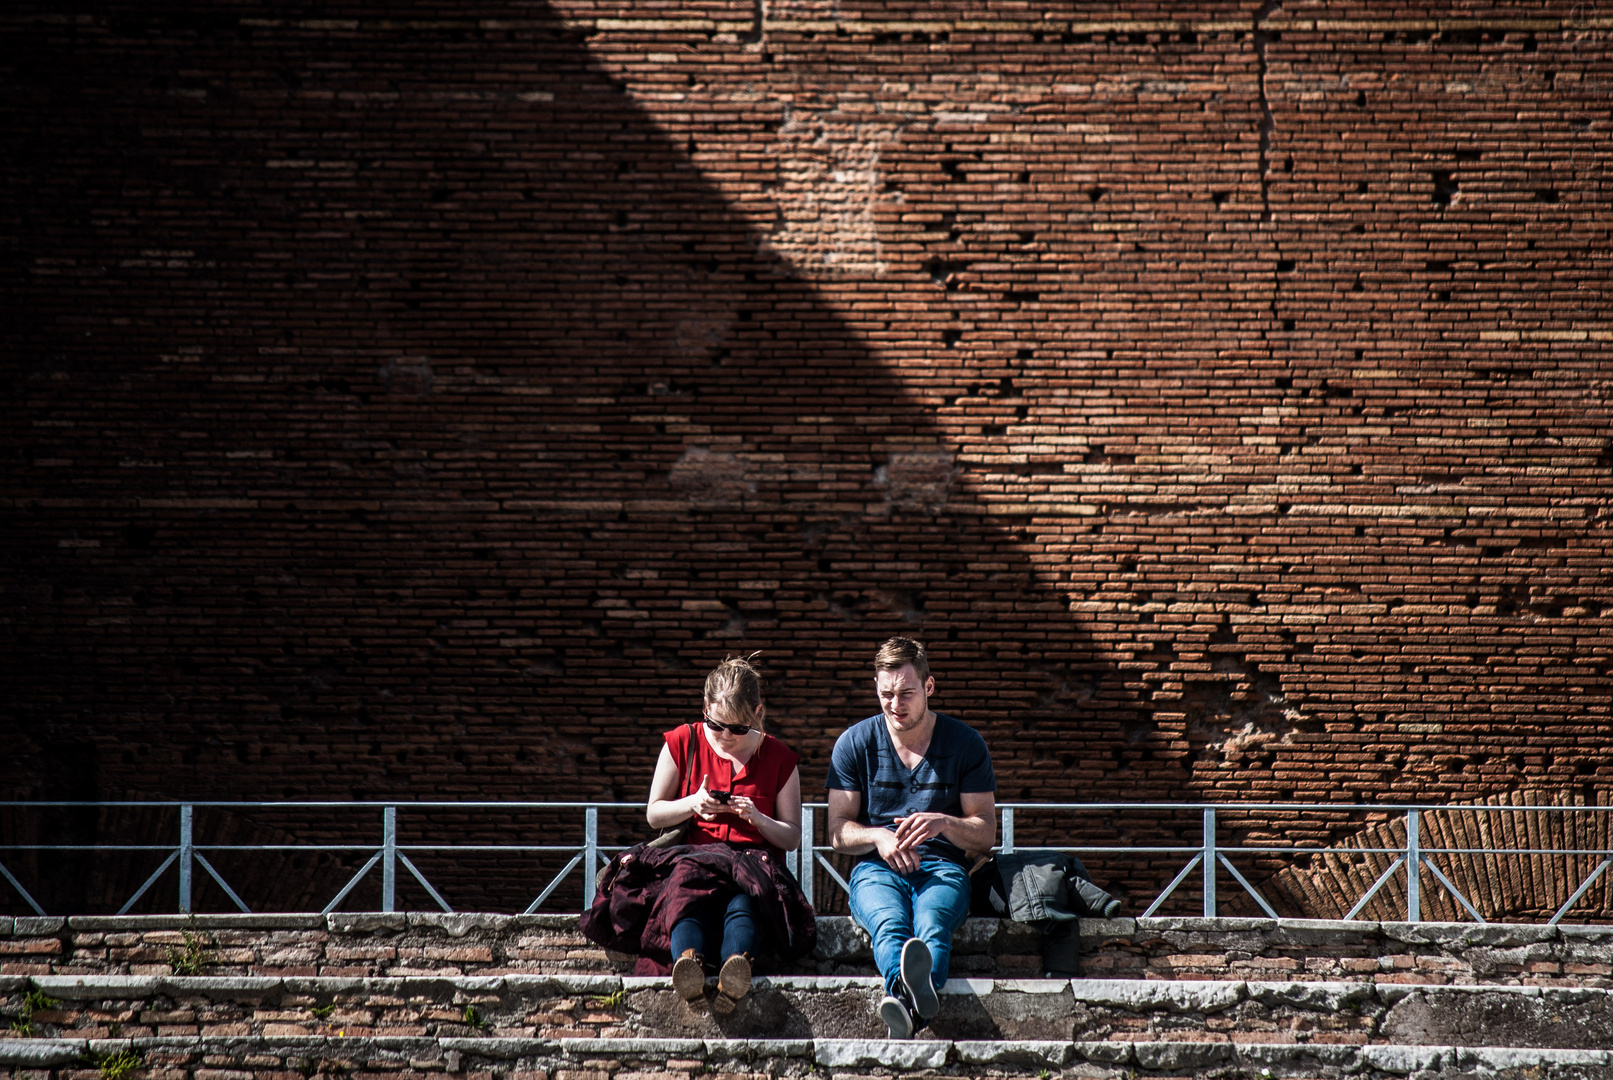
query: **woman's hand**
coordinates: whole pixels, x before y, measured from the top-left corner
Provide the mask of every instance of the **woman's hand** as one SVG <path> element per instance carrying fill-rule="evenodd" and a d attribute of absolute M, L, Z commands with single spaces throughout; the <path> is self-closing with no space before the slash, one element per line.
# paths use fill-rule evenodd
<path fill-rule="evenodd" d="M 730 813 L 739 817 L 748 824 L 754 826 L 759 825 L 761 820 L 767 818 L 750 798 L 738 795 L 732 795 L 724 808 Z"/>
<path fill-rule="evenodd" d="M 707 789 L 708 777 L 703 777 L 699 788 L 686 799 L 686 807 L 704 820 L 710 821 L 718 814 L 728 809 L 729 804 L 725 804 L 714 797 Z"/>

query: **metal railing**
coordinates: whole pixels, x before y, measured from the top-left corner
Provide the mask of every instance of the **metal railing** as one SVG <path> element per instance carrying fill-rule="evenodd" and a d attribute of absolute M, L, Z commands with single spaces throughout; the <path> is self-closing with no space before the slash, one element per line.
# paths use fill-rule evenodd
<path fill-rule="evenodd" d="M 1001 853 L 1029 850 L 1129 857 L 1187 856 L 1186 862 L 1142 914 L 1151 917 L 1197 870 L 1204 917 L 1220 912 L 1215 881 L 1223 868 L 1269 918 L 1281 916 L 1233 861 L 1233 856 L 1382 856 L 1389 864 L 1353 903 L 1344 919 L 1354 920 L 1399 870 L 1405 873 L 1405 920 L 1422 921 L 1424 870 L 1478 923 L 1488 921 L 1435 860 L 1453 857 L 1536 857 L 1596 859 L 1596 864 L 1549 919 L 1548 926 L 1559 924 L 1613 865 L 1613 840 L 1607 840 L 1609 807 L 1546 805 L 1490 805 L 1262 804 L 1014 803 L 999 805 Z M 569 859 L 522 912 L 535 913 L 580 866 L 583 905 L 595 895 L 598 870 L 627 845 L 600 843 L 599 812 L 641 812 L 641 804 L 594 802 L 490 803 L 359 803 L 219 802 L 167 803 L 0 802 L 2 810 L 135 807 L 178 811 L 178 844 L 0 844 L 0 852 L 149 852 L 167 855 L 117 912 L 127 914 L 170 869 L 177 866 L 177 913 L 192 913 L 196 866 L 200 867 L 243 914 L 252 911 L 207 856 L 211 852 L 337 852 L 368 858 L 320 911 L 333 912 L 374 869 L 381 868 L 380 910 L 395 912 L 399 866 L 406 870 L 445 913 L 454 910 L 410 856 L 431 853 L 555 854 Z M 198 810 L 236 812 L 260 810 L 379 811 L 379 837 L 366 843 L 197 844 L 194 818 Z M 527 811 L 582 811 L 582 842 L 555 844 L 404 843 L 399 840 L 399 810 L 509 814 Z M 1026 813 L 1063 815 L 1192 813 L 1202 815 L 1198 843 L 1190 845 L 1016 845 L 1016 826 Z M 1598 846 L 1428 846 L 1423 842 L 1426 817 L 1431 814 L 1583 814 L 1602 818 L 1594 831 L 1605 840 Z M 1395 846 L 1221 843 L 1223 815 L 1331 818 L 1344 814 L 1366 815 L 1402 828 L 1405 842 Z M 820 870 L 844 892 L 849 886 L 829 857 L 833 847 L 818 842 L 817 819 L 825 804 L 804 806 L 801 848 L 787 857 L 809 900 L 816 902 L 816 872 L 801 873 L 802 852 L 808 853 L 806 869 Z M 48 913 L 0 857 L 0 875 L 39 916 Z"/>

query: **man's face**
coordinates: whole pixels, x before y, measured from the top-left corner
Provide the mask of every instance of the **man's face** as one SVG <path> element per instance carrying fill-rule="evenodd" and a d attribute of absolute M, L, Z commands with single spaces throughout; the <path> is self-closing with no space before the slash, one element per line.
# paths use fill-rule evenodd
<path fill-rule="evenodd" d="M 920 681 L 916 671 L 910 664 L 894 671 L 884 670 L 876 672 L 876 689 L 886 722 L 899 732 L 910 730 L 922 724 L 928 712 L 927 702 L 934 689 L 933 677 Z"/>

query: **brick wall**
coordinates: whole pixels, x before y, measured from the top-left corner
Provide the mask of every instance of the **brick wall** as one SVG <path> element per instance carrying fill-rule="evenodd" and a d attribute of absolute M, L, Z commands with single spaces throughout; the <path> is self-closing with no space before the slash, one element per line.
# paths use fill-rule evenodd
<path fill-rule="evenodd" d="M 1581 5 L 1261 9 L 774 0 L 758 26 L 753 3 L 381 5 L 351 1 L 310 10 L 231 4 L 12 5 L 0 20 L 4 115 L 0 645 L 7 797 L 641 798 L 661 730 L 693 715 L 704 670 L 728 651 L 764 650 L 775 730 L 800 750 L 810 795 L 836 733 L 874 708 L 865 670 L 874 644 L 897 631 L 929 641 L 943 708 L 989 736 L 1005 799 L 1471 799 L 1528 785 L 1613 790 L 1609 239 L 1610 31 Z M 13 835 L 86 839 L 94 821 L 7 825 Z"/>

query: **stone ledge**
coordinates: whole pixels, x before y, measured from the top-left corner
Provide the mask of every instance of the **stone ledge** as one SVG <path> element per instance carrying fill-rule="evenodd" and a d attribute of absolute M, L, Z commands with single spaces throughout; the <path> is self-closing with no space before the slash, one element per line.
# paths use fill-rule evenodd
<path fill-rule="evenodd" d="M 1026 1067 L 1116 1066 L 1177 1073 L 1232 1067 L 1256 1075 L 1266 1070 L 1323 1068 L 1353 1075 L 1518 1071 L 1538 1075 L 1553 1068 L 1613 1069 L 1613 1051 L 1499 1047 L 1261 1043 L 1207 1043 L 1144 1041 L 1068 1042 L 1021 1040 L 977 1041 L 907 1041 L 848 1039 L 790 1040 L 760 1039 L 569 1039 L 370 1037 L 347 1039 L 326 1036 L 284 1039 L 204 1036 L 100 1040 L 0 1040 L 0 1065 L 23 1068 L 71 1064 L 117 1052 L 203 1054 L 216 1063 L 229 1058 L 296 1057 L 312 1053 L 336 1060 L 367 1061 L 384 1058 L 445 1061 L 454 1072 L 463 1058 L 564 1063 L 555 1059 L 652 1060 L 670 1058 L 764 1062 L 807 1059 L 825 1068 L 943 1069 L 950 1064 Z"/>

